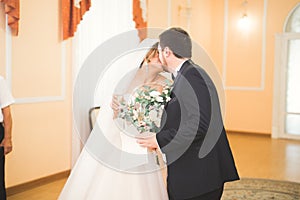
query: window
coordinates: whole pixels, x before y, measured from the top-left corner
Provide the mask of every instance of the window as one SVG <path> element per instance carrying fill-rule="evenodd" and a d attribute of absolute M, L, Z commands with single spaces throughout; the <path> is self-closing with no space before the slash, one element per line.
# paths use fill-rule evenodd
<path fill-rule="evenodd" d="M 274 71 L 275 71 L 274 82 L 273 115 L 272 137 L 277 138 L 277 137 L 295 139 L 300 139 L 300 96 L 299 92 L 300 88 L 300 79 L 298 78 L 300 73 L 300 59 L 299 55 L 300 49 L 300 3 L 299 3 L 290 13 L 287 17 L 286 22 L 284 26 L 283 33 L 276 34 L 275 62 Z"/>
<path fill-rule="evenodd" d="M 299 55 L 300 49 L 300 39 L 292 38 L 288 40 L 287 58 L 286 83 L 286 89 L 285 96 L 286 94 L 285 113 L 285 133 L 288 134 L 300 135 L 300 92 L 299 94 L 300 86 L 300 81 L 299 77 L 300 73 L 300 59 Z M 286 24 L 285 32 L 292 33 L 300 33 L 300 5 L 298 5 L 291 14 Z"/>

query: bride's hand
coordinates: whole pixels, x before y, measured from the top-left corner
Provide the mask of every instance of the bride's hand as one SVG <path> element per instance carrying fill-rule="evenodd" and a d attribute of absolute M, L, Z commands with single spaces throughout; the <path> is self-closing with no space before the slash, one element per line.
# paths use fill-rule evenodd
<path fill-rule="evenodd" d="M 113 117 L 114 119 L 117 118 L 119 112 L 119 108 L 120 104 L 119 105 L 118 97 L 115 95 L 114 94 L 112 99 L 111 106 L 111 107 L 113 111 L 114 115 L 113 113 Z"/>

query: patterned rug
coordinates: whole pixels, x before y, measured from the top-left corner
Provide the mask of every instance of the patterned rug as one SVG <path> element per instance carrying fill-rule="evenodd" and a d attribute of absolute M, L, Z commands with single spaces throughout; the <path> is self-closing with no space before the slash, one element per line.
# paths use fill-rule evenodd
<path fill-rule="evenodd" d="M 258 179 L 244 178 L 239 181 L 231 182 L 225 184 L 224 192 L 221 200 L 300 200 L 300 183 L 272 180 L 262 179 Z"/>

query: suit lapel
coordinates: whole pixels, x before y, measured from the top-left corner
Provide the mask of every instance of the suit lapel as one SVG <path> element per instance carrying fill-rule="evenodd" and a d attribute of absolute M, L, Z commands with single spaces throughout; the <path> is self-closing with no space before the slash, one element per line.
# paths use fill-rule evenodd
<path fill-rule="evenodd" d="M 191 63 L 190 64 L 190 60 L 188 60 L 184 62 L 183 65 L 178 72 L 176 78 L 174 80 L 172 92 L 176 86 L 176 85 L 180 80 L 182 76 L 182 74 L 183 76 L 185 72 L 188 67 Z"/>

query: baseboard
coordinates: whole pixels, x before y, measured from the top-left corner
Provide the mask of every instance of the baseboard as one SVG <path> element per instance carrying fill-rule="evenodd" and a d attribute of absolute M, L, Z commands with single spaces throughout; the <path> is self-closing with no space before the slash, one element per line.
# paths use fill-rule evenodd
<path fill-rule="evenodd" d="M 31 181 L 21 184 L 15 186 L 9 187 L 6 189 L 7 195 L 8 196 L 12 195 L 29 190 L 39 186 L 43 185 L 68 177 L 70 173 L 70 170 L 66 170 L 68 171 L 65 171 L 55 174 L 45 177 L 41 178 Z"/>
<path fill-rule="evenodd" d="M 226 132 L 230 134 L 245 134 L 258 136 L 271 137 L 271 133 L 255 132 L 244 131 L 232 130 L 227 130 L 226 128 Z"/>

